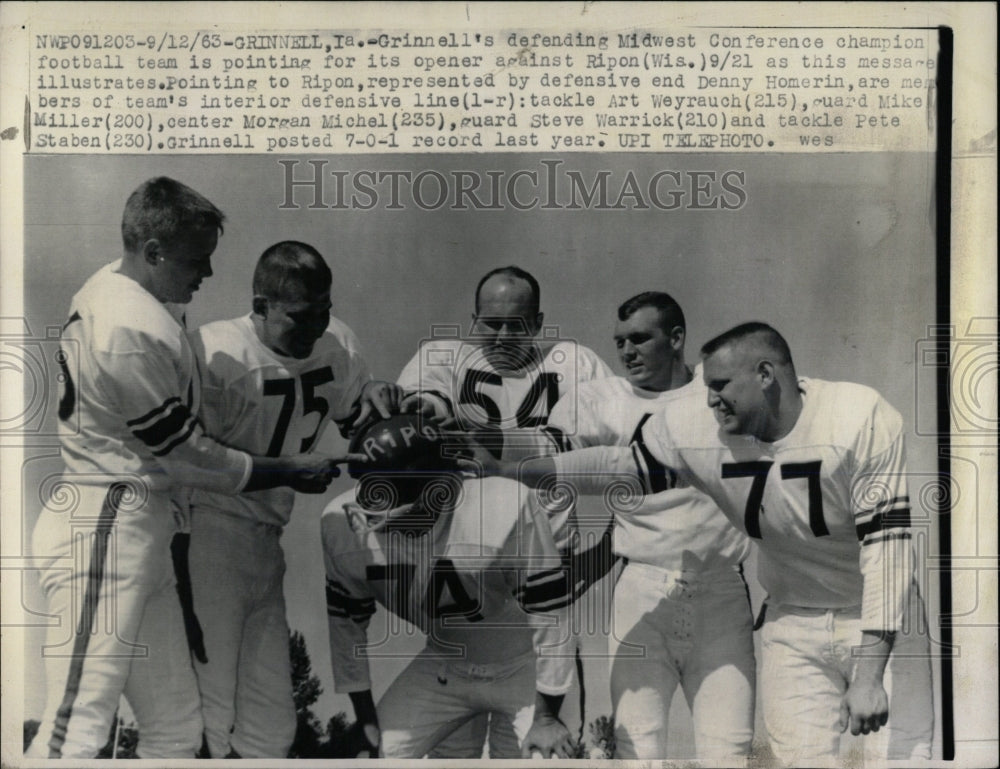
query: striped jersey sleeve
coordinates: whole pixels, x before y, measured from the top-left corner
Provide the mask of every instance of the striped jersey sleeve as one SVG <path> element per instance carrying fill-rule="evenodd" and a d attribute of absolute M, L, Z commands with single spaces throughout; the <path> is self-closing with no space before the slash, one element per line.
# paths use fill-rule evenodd
<path fill-rule="evenodd" d="M 375 612 L 375 600 L 372 596 L 362 597 L 355 596 L 347 586 L 335 577 L 328 577 L 326 581 L 326 599 L 328 616 L 340 619 L 348 620 L 365 628 L 371 617 Z"/>
<path fill-rule="evenodd" d="M 253 467 L 249 454 L 222 445 L 207 436 L 195 415 L 197 408 L 197 385 L 193 364 L 184 365 L 191 356 L 190 349 L 172 350 L 166 342 L 152 338 L 141 350 L 125 352 L 107 351 L 100 354 L 102 386 L 110 392 L 109 402 L 117 404 L 128 430 L 152 455 L 173 481 L 185 485 L 228 493 L 238 493 L 246 483 Z"/>
<path fill-rule="evenodd" d="M 573 622 L 574 602 L 601 576 L 596 568 L 586 569 L 596 560 L 580 552 L 581 539 L 574 525 L 572 503 L 566 505 L 567 499 L 553 500 L 538 490 L 524 491 L 526 521 L 520 532 L 523 541 L 519 549 L 528 556 L 529 568 L 519 572 L 520 581 L 516 594 L 519 603 L 532 620 L 535 630 L 533 640 L 536 652 L 536 690 L 549 695 L 564 695 L 572 688 L 576 667 L 576 650 L 579 645 Z"/>
<path fill-rule="evenodd" d="M 863 582 L 862 615 L 862 630 L 894 632 L 900 629 L 909 598 L 914 572 L 910 501 L 908 493 L 904 442 L 901 416 L 880 397 L 872 414 L 870 428 L 864 435 L 851 494 L 855 528 L 860 546 L 860 566 Z"/>

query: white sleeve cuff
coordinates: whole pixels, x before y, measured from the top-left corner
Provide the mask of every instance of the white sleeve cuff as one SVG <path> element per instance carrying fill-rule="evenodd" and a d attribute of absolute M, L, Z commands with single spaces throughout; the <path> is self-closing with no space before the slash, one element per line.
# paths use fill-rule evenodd
<path fill-rule="evenodd" d="M 235 488 L 234 493 L 241 493 L 249 481 L 253 468 L 253 461 L 251 456 L 245 452 L 232 449 L 227 449 L 233 456 L 234 465 L 238 463 L 242 463 L 242 472 Z"/>

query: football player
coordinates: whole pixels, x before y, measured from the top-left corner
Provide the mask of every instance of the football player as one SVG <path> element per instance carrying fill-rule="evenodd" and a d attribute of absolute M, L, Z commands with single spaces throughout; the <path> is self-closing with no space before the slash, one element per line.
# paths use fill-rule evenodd
<path fill-rule="evenodd" d="M 321 493 L 336 473 L 336 459 L 315 455 L 288 457 L 253 456 L 210 440 L 196 418 L 200 394 L 194 358 L 179 311 L 212 273 L 210 259 L 222 229 L 223 213 L 202 195 L 174 180 L 162 176 L 141 184 L 127 200 L 122 219 L 123 257 L 95 273 L 73 298 L 61 342 L 63 373 L 59 408 L 61 452 L 65 468 L 32 532 L 32 553 L 38 561 L 49 614 L 60 618 L 47 632 L 45 710 L 39 731 L 27 753 L 30 757 L 94 758 L 105 743 L 122 693 L 135 713 L 142 736 L 137 750 L 142 757 L 193 757 L 201 742 L 202 725 L 198 695 L 174 579 L 171 551 L 175 522 L 171 494 L 179 485 L 192 486 L 227 494 L 286 485 L 304 492 Z"/>
<path fill-rule="evenodd" d="M 615 759 L 665 759 L 668 715 L 674 693 L 679 683 L 692 710 L 696 758 L 729 758 L 749 754 L 753 735 L 755 666 L 751 614 L 741 566 L 751 547 L 747 537 L 735 529 L 710 498 L 690 486 L 668 488 L 664 482 L 635 510 L 623 509 L 615 516 L 614 551 L 626 564 L 615 584 L 614 625 L 609 639 L 610 681 L 615 727 Z M 573 448 L 604 445 L 628 446 L 651 415 L 669 401 L 695 391 L 704 394 L 704 386 L 684 362 L 685 320 L 681 307 L 665 292 L 644 292 L 621 304 L 613 337 L 626 375 L 579 384 L 575 404 L 560 401 L 550 415 L 549 426 L 558 430 Z M 551 714 L 536 712 L 535 721 L 552 719 Z"/>
<path fill-rule="evenodd" d="M 320 253 L 309 244 L 286 240 L 268 247 L 258 260 L 253 277 L 252 313 L 202 326 L 192 337 L 202 379 L 201 418 L 206 430 L 227 445 L 270 457 L 309 453 L 332 421 L 345 435 L 355 418 L 364 419 L 374 409 L 384 417 L 397 410 L 401 389 L 393 383 L 373 381 L 352 330 L 331 315 L 332 273 Z M 195 662 L 209 754 L 215 757 L 284 758 L 295 736 L 296 717 L 292 694 L 283 581 L 286 564 L 279 540 L 295 503 L 292 489 L 273 489 L 234 496 L 198 490 L 191 495 L 190 569 L 195 612 L 203 631 L 205 658 Z"/>
<path fill-rule="evenodd" d="M 543 328 L 544 313 L 540 312 L 540 290 L 536 278 L 516 266 L 493 269 L 477 285 L 471 335 L 466 339 L 435 339 L 425 342 L 400 374 L 398 382 L 411 396 L 405 408 L 441 418 L 453 418 L 459 430 L 490 428 L 507 432 L 504 443 L 508 448 L 519 442 L 515 436 L 521 435 L 530 448 L 534 443 L 530 437 L 538 431 L 525 429 L 545 425 L 551 409 L 560 398 L 574 395 L 577 383 L 613 375 L 611 370 L 592 350 L 569 340 L 550 338 L 537 339 Z"/>
<path fill-rule="evenodd" d="M 403 405 L 404 411 L 417 410 L 428 416 L 452 420 L 459 430 L 478 430 L 478 439 L 510 459 L 553 451 L 551 439 L 541 430 L 558 400 L 574 401 L 577 383 L 612 376 L 613 372 L 592 350 L 571 340 L 550 336 L 551 329 L 543 329 L 544 314 L 540 310 L 540 288 L 535 276 L 517 266 L 506 266 L 486 272 L 475 289 L 471 334 L 465 339 L 433 339 L 424 343 L 397 380 L 408 393 L 415 392 Z M 551 649 L 538 669 L 539 700 L 547 700 L 549 708 L 556 708 L 575 685 L 583 702 L 582 660 L 565 670 L 556 660 L 560 656 L 573 655 L 579 641 L 561 638 L 561 629 L 549 628 L 558 637 L 542 642 Z M 456 733 L 434 753 L 435 757 L 479 757 L 487 725 L 479 719 Z M 591 595 L 598 603 L 601 596 L 596 593 Z M 484 430 L 496 431 L 489 438 Z M 581 730 L 584 714 L 580 708 Z"/>
<path fill-rule="evenodd" d="M 633 472 L 647 479 L 676 473 L 711 496 L 730 519 L 758 544 L 758 577 L 767 594 L 762 632 L 761 704 L 772 749 L 782 762 L 837 759 L 842 732 L 867 735 L 889 726 L 868 749 L 885 759 L 930 759 L 933 724 L 932 683 L 924 604 L 915 579 L 902 417 L 874 390 L 857 384 L 798 377 L 785 339 L 769 325 L 744 323 L 707 342 L 702 351 L 708 410 L 697 393 L 671 401 L 647 423 L 631 448 L 588 448 L 534 461 L 525 473 L 480 451 L 476 467 L 538 483 L 540 474 L 554 473 L 591 492 L 598 489 L 587 477 L 595 469 Z"/>
<path fill-rule="evenodd" d="M 535 675 L 534 624 L 524 608 L 557 608 L 569 601 L 566 581 L 550 580 L 561 562 L 548 518 L 552 514 L 555 532 L 565 531 L 566 509 L 540 504 L 537 495 L 511 480 L 462 478 L 455 465 L 455 452 L 462 446 L 417 415 L 402 415 L 374 424 L 352 440 L 352 451 L 366 454 L 368 462 L 351 470 L 360 483 L 327 506 L 322 518 L 331 653 L 336 691 L 350 693 L 360 730 L 367 736 L 370 754 L 391 758 L 421 758 L 458 729 L 484 714 L 491 714 L 490 755 L 494 758 L 519 758 L 523 739 L 531 723 Z M 368 661 L 378 643 L 367 644 L 366 632 L 377 603 L 427 634 L 426 644 L 374 706 Z"/>

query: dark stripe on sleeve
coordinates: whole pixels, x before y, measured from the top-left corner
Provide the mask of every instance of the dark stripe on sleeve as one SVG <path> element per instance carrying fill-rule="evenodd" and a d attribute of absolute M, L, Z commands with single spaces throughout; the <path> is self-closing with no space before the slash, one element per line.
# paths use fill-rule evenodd
<path fill-rule="evenodd" d="M 899 532 L 880 532 L 869 537 L 862 541 L 862 547 L 872 545 L 880 544 L 888 541 L 899 540 L 908 540 L 912 539 L 912 535 L 910 531 L 901 531 Z"/>
<path fill-rule="evenodd" d="M 856 525 L 856 530 L 859 541 L 864 540 L 872 534 L 883 530 L 897 528 L 908 528 L 911 524 L 910 507 L 902 507 L 882 513 L 877 513 L 867 522 Z"/>
<path fill-rule="evenodd" d="M 197 424 L 196 420 L 191 419 L 190 422 L 184 432 L 163 448 L 152 452 L 154 456 L 163 456 L 169 453 L 173 448 L 187 440 L 187 439 L 193 432 Z"/>
<path fill-rule="evenodd" d="M 527 611 L 539 611 L 560 608 L 579 599 L 588 589 L 614 568 L 617 558 L 613 551 L 613 521 L 608 524 L 596 545 L 582 552 L 568 552 L 561 555 L 562 565 L 558 568 L 535 573 L 527 578 L 521 601 Z M 558 602 L 557 606 L 546 602 Z"/>
<path fill-rule="evenodd" d="M 193 428 L 193 421 L 190 427 L 188 423 L 191 416 L 189 410 L 177 401 L 173 408 L 161 418 L 147 427 L 139 429 L 133 429 L 133 434 L 150 448 L 159 447 L 187 428 Z"/>
<path fill-rule="evenodd" d="M 141 424 L 152 419 L 158 415 L 164 412 L 175 404 L 180 404 L 180 397 L 171 397 L 155 408 L 141 416 L 126 422 L 127 426 L 132 427 L 132 426 Z"/>
<path fill-rule="evenodd" d="M 523 588 L 518 591 L 518 600 L 524 610 L 530 613 L 537 613 L 551 610 L 565 606 L 572 602 L 575 591 L 572 588 L 569 571 L 561 568 L 530 575 L 527 579 Z"/>
<path fill-rule="evenodd" d="M 326 588 L 327 610 L 329 616 L 344 618 L 349 618 L 358 623 L 365 621 L 375 613 L 375 603 L 373 598 L 356 598 L 347 594 L 342 585 L 336 581 L 328 580 Z"/>
<path fill-rule="evenodd" d="M 62 701 L 57 711 L 54 726 L 48 745 L 50 751 L 49 758 L 60 758 L 73 708 L 74 703 L 78 695 L 89 642 L 98 610 L 98 603 L 104 579 L 109 540 L 122 498 L 129 486 L 123 483 L 114 483 L 109 488 L 101 508 L 91 550 L 91 558 L 80 619 L 76 626 L 73 651 Z"/>
<path fill-rule="evenodd" d="M 895 508 L 904 506 L 909 507 L 909 496 L 900 496 L 880 502 L 877 506 L 864 510 L 859 510 L 854 514 L 855 519 L 883 511 L 887 508 Z"/>

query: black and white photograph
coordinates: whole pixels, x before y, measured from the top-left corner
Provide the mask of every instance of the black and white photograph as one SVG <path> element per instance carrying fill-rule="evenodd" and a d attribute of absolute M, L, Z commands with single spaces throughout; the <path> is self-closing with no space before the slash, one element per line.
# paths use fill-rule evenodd
<path fill-rule="evenodd" d="M 254 3 L 256 34 L 206 3 L 185 24 L 200 36 L 176 57 L 124 53 L 52 47 L 74 23 L 82 36 L 151 31 L 152 44 L 186 33 L 158 4 L 126 3 L 116 27 L 75 8 L 64 29 L 29 4 L 4 3 L 3 31 L 27 53 L 17 104 L 3 100 L 2 468 L 3 472 L 3 766 L 44 766 L 72 760 L 143 758 L 158 766 L 204 765 L 223 759 L 375 761 L 422 759 L 427 767 L 519 758 L 527 765 L 830 766 L 989 766 L 997 748 L 995 141 L 958 97 L 969 98 L 967 40 L 993 56 L 992 83 L 970 91 L 995 104 L 995 34 L 971 34 L 967 16 L 947 25 L 949 4 L 926 4 L 924 24 L 871 3 L 835 21 L 821 12 L 770 21 L 764 6 L 670 4 L 623 19 L 637 4 L 559 4 L 512 25 L 510 7 L 432 4 L 441 37 L 406 31 L 415 3 L 325 11 L 305 2 L 296 21 Z M 680 105 L 659 109 L 583 81 L 567 58 L 606 34 L 615 63 L 594 71 L 651 83 L 641 46 L 659 29 L 675 35 L 667 54 L 693 62 L 663 93 Z M 383 76 L 283 72 L 301 49 L 272 49 L 270 30 L 296 30 L 318 60 L 412 57 Z M 265 102 L 239 105 L 240 81 L 302 77 L 287 97 L 325 117 L 271 127 Z M 503 125 L 431 83 L 467 70 L 466 98 L 510 100 Z M 934 84 L 877 96 L 909 57 L 919 57 Z M 728 128 L 643 125 L 687 114 L 726 117 Z M 111 86 L 115 56 L 136 56 L 128 87 Z M 516 61 L 474 61 L 487 36 Z M 761 70 L 784 55 L 798 57 L 768 84 Z M 786 113 L 769 100 L 805 94 L 812 101 Z M 101 109 L 128 94 L 139 105 L 133 114 Z M 844 89 L 834 85 L 838 55 L 850 59 Z M 522 96 L 492 83 L 532 77 Z M 155 23 L 131 17 L 156 5 Z M 525 58 L 564 56 L 544 67 Z"/>

